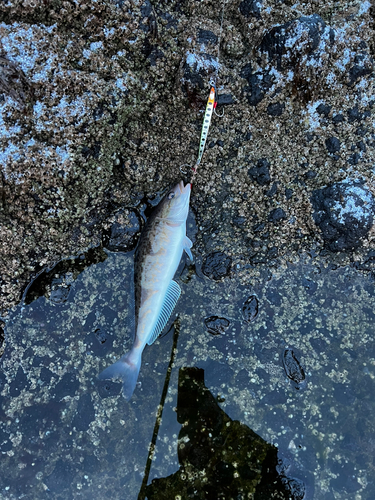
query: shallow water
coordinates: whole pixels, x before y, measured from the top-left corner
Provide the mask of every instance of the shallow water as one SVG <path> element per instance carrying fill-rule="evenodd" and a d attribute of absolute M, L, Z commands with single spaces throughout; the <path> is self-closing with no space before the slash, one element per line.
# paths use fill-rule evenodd
<path fill-rule="evenodd" d="M 223 282 L 215 282 L 202 275 L 199 256 L 195 266 L 182 263 L 178 272 L 182 293 L 172 321 L 178 316 L 180 326 L 176 351 L 148 480 L 172 474 L 178 470 L 177 439 L 181 427 L 176 418 L 178 376 L 180 367 L 196 366 L 204 369 L 205 384 L 229 418 L 238 420 L 279 449 L 279 455 L 291 464 L 288 475 L 303 481 L 306 486 L 306 499 L 375 499 L 374 471 L 375 428 L 375 341 L 373 333 L 375 302 L 373 280 L 353 268 L 325 267 L 323 260 L 303 255 L 298 263 L 285 265 L 246 287 L 237 285 L 235 273 Z M 172 349 L 173 329 L 145 350 L 138 386 L 129 404 L 121 397 L 119 383 L 97 380 L 97 374 L 130 347 L 132 334 L 132 277 L 133 253 L 109 253 L 106 259 L 85 269 L 73 281 L 70 273 L 55 276 L 51 290 L 27 305 L 19 305 L 7 322 L 5 355 L 1 358 L 0 389 L 0 497 L 8 499 L 137 498 L 140 490 Z M 291 347 L 306 373 L 307 389 L 298 391 L 285 374 L 281 357 L 286 346 Z M 215 336 L 206 330 L 204 319 L 213 315 L 226 318 L 231 322 L 226 332 Z M 257 295 L 260 310 L 252 323 L 245 322 L 242 309 L 250 295 Z"/>

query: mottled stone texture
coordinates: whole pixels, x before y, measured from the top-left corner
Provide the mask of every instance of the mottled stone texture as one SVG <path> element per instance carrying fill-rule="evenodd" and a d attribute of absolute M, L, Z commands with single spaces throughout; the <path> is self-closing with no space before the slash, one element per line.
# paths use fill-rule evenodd
<path fill-rule="evenodd" d="M 295 6 L 289 1 L 246 2 L 238 0 L 226 3 L 221 40 L 220 36 L 221 5 L 211 1 L 175 0 L 167 1 L 75 1 L 15 0 L 0 4 L 0 97 L 1 315 L 16 303 L 33 275 L 55 261 L 100 244 L 109 220 L 123 207 L 136 207 L 143 196 L 150 197 L 181 176 L 179 166 L 196 160 L 202 117 L 211 79 L 217 77 L 218 93 L 227 96 L 224 118 L 213 117 L 208 145 L 193 188 L 192 204 L 196 212 L 200 231 L 196 243 L 198 253 L 225 252 L 233 261 L 231 276 L 244 282 L 257 275 L 260 264 L 271 265 L 284 255 L 294 258 L 292 253 L 320 238 L 311 216 L 310 192 L 346 178 L 361 177 L 371 190 L 374 158 L 373 115 L 373 20 L 369 2 L 306 2 Z M 247 171 L 258 167 L 264 158 L 267 163 L 267 183 Z M 274 212 L 287 214 L 275 224 L 267 215 Z M 271 181 L 277 185 L 277 192 L 265 197 Z M 374 244 L 371 230 L 364 241 L 365 246 Z M 317 172 L 315 176 L 304 175 L 306 171 Z M 216 57 L 220 39 L 220 61 Z M 240 218 L 244 221 L 240 226 L 234 222 Z"/>

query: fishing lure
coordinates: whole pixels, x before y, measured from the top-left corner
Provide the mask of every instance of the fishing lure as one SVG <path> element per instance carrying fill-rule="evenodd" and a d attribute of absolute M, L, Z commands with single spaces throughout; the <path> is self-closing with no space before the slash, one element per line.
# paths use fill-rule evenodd
<path fill-rule="evenodd" d="M 217 105 L 216 96 L 216 90 L 214 85 L 212 85 L 211 88 L 205 111 L 201 134 L 198 158 L 195 165 L 192 170 L 193 171 L 191 180 L 191 184 L 195 176 L 198 167 L 201 161 L 205 147 L 206 142 L 211 121 L 213 112 Z"/>

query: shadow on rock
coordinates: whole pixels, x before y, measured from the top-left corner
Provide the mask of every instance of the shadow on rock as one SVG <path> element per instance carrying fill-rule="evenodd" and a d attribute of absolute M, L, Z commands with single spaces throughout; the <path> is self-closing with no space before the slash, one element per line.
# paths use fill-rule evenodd
<path fill-rule="evenodd" d="M 215 399 L 204 384 L 204 370 L 197 368 L 181 368 L 179 374 L 177 416 L 178 422 L 182 425 L 178 441 L 178 454 L 180 469 L 175 473 L 165 478 L 154 479 L 146 491 L 146 498 L 159 500 L 175 498 L 190 499 L 244 499 L 265 500 L 274 499 L 302 500 L 305 496 L 305 486 L 301 481 L 289 478 L 279 471 L 283 469 L 278 459 L 276 447 L 268 443 L 246 426 L 238 421 L 233 421 L 218 405 Z"/>

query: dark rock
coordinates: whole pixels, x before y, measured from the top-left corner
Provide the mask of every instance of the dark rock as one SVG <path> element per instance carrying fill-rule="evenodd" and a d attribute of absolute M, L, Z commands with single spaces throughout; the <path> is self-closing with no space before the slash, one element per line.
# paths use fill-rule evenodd
<path fill-rule="evenodd" d="M 250 376 L 248 370 L 244 369 L 241 369 L 236 376 L 235 383 L 236 381 L 236 387 L 237 387 L 241 390 L 246 388 L 249 386 L 250 380 Z"/>
<path fill-rule="evenodd" d="M 204 275 L 211 279 L 215 280 L 219 280 L 224 277 L 228 275 L 231 269 L 232 259 L 226 253 L 219 251 L 214 252 L 206 256 L 202 266 L 202 271 Z"/>
<path fill-rule="evenodd" d="M 248 175 L 255 181 L 260 185 L 263 186 L 270 183 L 270 179 L 271 180 L 269 171 L 270 163 L 264 158 L 258 159 L 257 165 L 248 169 Z"/>
<path fill-rule="evenodd" d="M 340 142 L 338 138 L 334 137 L 330 137 L 325 140 L 325 144 L 327 149 L 330 153 L 335 153 L 339 151 L 340 149 Z"/>
<path fill-rule="evenodd" d="M 348 158 L 348 163 L 351 165 L 357 165 L 361 157 L 359 153 L 355 153 Z"/>
<path fill-rule="evenodd" d="M 40 379 L 43 383 L 48 385 L 53 375 L 53 373 L 48 369 L 42 366 L 40 374 Z"/>
<path fill-rule="evenodd" d="M 30 386 L 30 382 L 28 380 L 26 375 L 23 370 L 22 366 L 19 366 L 17 372 L 16 376 L 9 386 L 9 394 L 11 397 L 15 397 L 19 396 L 22 390 L 27 388 Z"/>
<path fill-rule="evenodd" d="M 104 233 L 103 238 L 103 244 L 106 249 L 113 251 L 122 251 L 126 252 L 134 249 L 137 243 L 140 232 L 141 232 L 142 226 L 140 218 L 136 212 L 131 210 L 121 210 L 115 214 L 115 220 L 112 224 L 109 230 Z"/>
<path fill-rule="evenodd" d="M 251 295 L 245 302 L 242 309 L 243 314 L 245 321 L 249 323 L 253 321 L 256 317 L 258 313 L 258 310 L 259 306 L 257 297 L 255 295 Z"/>
<path fill-rule="evenodd" d="M 235 101 L 232 94 L 219 94 L 217 97 L 217 104 L 218 106 L 225 105 L 230 105 L 235 103 Z"/>
<path fill-rule="evenodd" d="M 261 0 L 244 0 L 240 3 L 239 8 L 239 10 L 241 14 L 247 18 L 254 17 L 257 19 L 260 19 L 260 8 L 262 4 Z"/>
<path fill-rule="evenodd" d="M 227 319 L 223 317 L 214 316 L 210 316 L 204 320 L 205 325 L 209 333 L 213 335 L 217 335 L 222 334 L 227 330 L 230 325 L 230 321 Z"/>
<path fill-rule="evenodd" d="M 367 148 L 363 141 L 358 141 L 357 144 L 358 149 L 363 152 L 366 152 L 367 150 Z"/>
<path fill-rule="evenodd" d="M 293 350 L 287 347 L 284 351 L 282 358 L 284 369 L 287 376 L 293 383 L 294 387 L 298 390 L 304 389 L 306 386 L 305 374 L 303 369 L 294 354 Z"/>
<path fill-rule="evenodd" d="M 287 200 L 291 199 L 291 198 L 293 194 L 293 190 L 289 188 L 286 188 L 285 191 L 285 196 Z"/>
<path fill-rule="evenodd" d="M 282 479 L 287 491 L 288 491 L 292 500 L 302 500 L 305 498 L 306 488 L 304 484 L 301 480 L 294 478 L 287 478 L 287 477 Z"/>
<path fill-rule="evenodd" d="M 287 218 L 286 214 L 284 210 L 280 208 L 276 208 L 271 211 L 268 217 L 268 221 L 274 223 L 276 223 Z"/>
<path fill-rule="evenodd" d="M 66 280 L 66 276 L 60 276 L 52 279 L 51 284 L 51 290 L 49 298 L 50 301 L 56 304 L 60 304 L 65 303 L 68 299 L 69 294 L 71 286 L 70 282 Z"/>
<path fill-rule="evenodd" d="M 273 197 L 277 192 L 278 183 L 276 182 L 274 182 L 270 189 L 266 192 L 266 196 L 271 197 Z"/>
<path fill-rule="evenodd" d="M 273 27 L 263 38 L 260 47 L 261 52 L 268 54 L 269 62 L 274 62 L 278 71 L 291 67 L 298 60 L 307 55 L 311 55 L 318 47 L 321 40 L 321 36 L 325 29 L 326 25 L 322 18 L 316 14 L 309 16 L 304 16 L 297 19 L 278 26 Z"/>
<path fill-rule="evenodd" d="M 67 396 L 75 396 L 76 391 L 79 389 L 79 382 L 75 374 L 67 372 L 69 373 L 64 374 L 60 381 L 56 385 L 54 392 L 54 396 L 58 401 Z"/>
<path fill-rule="evenodd" d="M 361 121 L 363 117 L 363 114 L 359 111 L 358 106 L 357 104 L 356 106 L 355 106 L 347 111 L 348 119 L 349 123 L 353 123 L 355 121 Z"/>
<path fill-rule="evenodd" d="M 253 72 L 251 64 L 250 63 L 242 68 L 240 76 L 248 81 L 248 86 L 244 88 L 244 92 L 247 96 L 248 101 L 251 106 L 256 106 L 264 98 L 265 94 L 272 86 L 275 80 L 274 76 L 269 74 L 266 72 L 259 71 Z"/>
<path fill-rule="evenodd" d="M 267 258 L 271 260 L 276 258 L 278 256 L 279 252 L 277 247 L 275 246 L 270 248 L 269 248 L 267 252 Z"/>
<path fill-rule="evenodd" d="M 343 115 L 339 113 L 340 114 L 336 114 L 332 119 L 332 121 L 334 124 L 341 123 L 344 121 L 344 117 Z"/>
<path fill-rule="evenodd" d="M 268 105 L 267 110 L 267 114 L 271 116 L 281 116 L 285 108 L 285 104 L 277 102 L 278 103 L 273 103 Z"/>
<path fill-rule="evenodd" d="M 317 285 L 315 282 L 304 277 L 302 279 L 302 284 L 307 291 L 311 294 L 313 294 L 317 289 Z"/>
<path fill-rule="evenodd" d="M 361 243 L 361 239 L 368 233 L 373 223 L 374 210 L 375 206 L 373 196 L 362 180 L 346 180 L 313 192 L 311 199 L 312 205 L 315 211 L 313 215 L 315 223 L 321 228 L 322 235 L 327 247 L 332 251 L 346 251 L 359 247 Z"/>
<path fill-rule="evenodd" d="M 215 45 L 216 45 L 218 41 L 218 37 L 211 31 L 202 29 L 198 29 L 198 43 L 200 43 L 206 45 L 210 44 Z"/>
<path fill-rule="evenodd" d="M 72 427 L 75 427 L 77 431 L 84 431 L 88 430 L 90 424 L 95 418 L 95 410 L 91 399 L 91 395 L 88 393 L 86 393 L 82 395 L 81 394 L 78 404 L 77 410 L 72 420 Z"/>
<path fill-rule="evenodd" d="M 274 405 L 283 404 L 287 402 L 288 397 L 284 390 L 275 390 L 266 394 L 262 399 L 262 403 L 269 405 Z"/>
<path fill-rule="evenodd" d="M 354 493 L 360 489 L 361 489 L 361 485 L 358 482 L 356 476 L 356 471 L 352 463 L 344 463 L 334 462 L 331 469 L 333 473 L 337 475 L 337 477 L 331 480 L 331 486 L 336 490 L 340 491 L 344 491 L 347 493 Z"/>
<path fill-rule="evenodd" d="M 187 52 L 183 75 L 181 81 L 184 91 L 190 92 L 204 89 L 209 79 L 216 71 L 218 67 L 217 61 L 211 54 Z"/>
<path fill-rule="evenodd" d="M 321 115 L 323 115 L 326 117 L 328 116 L 332 108 L 333 107 L 322 103 L 317 107 L 316 111 Z"/>
<path fill-rule="evenodd" d="M 64 461 L 63 459 L 59 459 L 56 464 L 52 473 L 43 480 L 47 486 L 49 491 L 53 493 L 59 493 L 69 487 L 73 480 L 74 474 L 74 469 L 73 465 L 69 462 Z"/>
<path fill-rule="evenodd" d="M 354 403 L 356 399 L 356 395 L 353 390 L 349 385 L 343 384 L 335 384 L 333 392 L 333 395 L 336 401 L 345 406 L 350 406 Z"/>
<path fill-rule="evenodd" d="M 374 62 L 367 52 L 363 51 L 355 56 L 354 61 L 354 65 L 350 68 L 349 73 L 349 81 L 348 85 L 351 86 L 360 78 L 367 75 L 371 74 L 373 72 L 373 68 Z"/>
<path fill-rule="evenodd" d="M 308 170 L 305 174 L 305 179 L 312 179 L 316 177 L 317 176 L 317 172 L 312 170 Z"/>
<path fill-rule="evenodd" d="M 255 225 L 254 225 L 252 229 L 253 229 L 254 232 L 260 232 L 264 230 L 265 228 L 265 223 L 260 223 Z"/>

